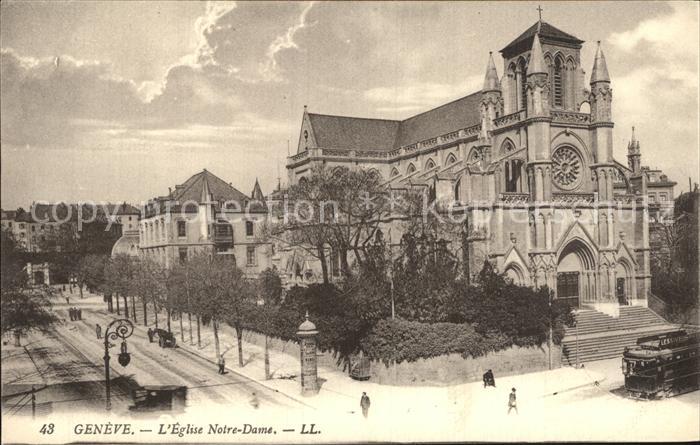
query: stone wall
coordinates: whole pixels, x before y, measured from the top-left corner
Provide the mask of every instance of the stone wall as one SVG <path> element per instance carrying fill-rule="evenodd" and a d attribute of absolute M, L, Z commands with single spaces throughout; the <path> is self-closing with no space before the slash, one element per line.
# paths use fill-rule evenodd
<path fill-rule="evenodd" d="M 371 376 L 370 381 L 381 384 L 394 385 L 439 386 L 481 381 L 483 373 L 491 368 L 497 380 L 500 377 L 544 370 L 548 369 L 548 354 L 546 344 L 541 347 L 514 347 L 475 358 L 464 358 L 456 353 L 428 359 L 423 359 L 413 362 L 403 362 L 394 366 L 387 366 L 377 360 L 371 363 Z M 285 353 L 299 360 L 299 347 L 296 342 L 271 339 L 270 346 L 272 350 Z M 338 364 L 336 356 L 331 352 L 318 351 L 318 366 L 335 367 L 343 372 L 343 363 Z M 245 341 L 264 347 L 264 335 L 245 330 L 243 337 Z M 552 350 L 552 359 L 553 367 L 557 368 L 561 366 L 561 348 L 555 345 Z"/>

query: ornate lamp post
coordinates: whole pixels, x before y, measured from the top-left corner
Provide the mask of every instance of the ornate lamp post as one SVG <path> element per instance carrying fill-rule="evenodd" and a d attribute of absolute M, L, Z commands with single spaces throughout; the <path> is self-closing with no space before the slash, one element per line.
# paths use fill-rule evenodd
<path fill-rule="evenodd" d="M 132 322 L 126 319 L 116 319 L 111 322 L 106 329 L 104 335 L 104 350 L 105 376 L 106 398 L 106 410 L 111 410 L 111 396 L 110 367 L 109 363 L 110 359 L 109 350 L 110 344 L 109 340 L 115 340 L 122 339 L 121 347 L 121 351 L 118 357 L 118 361 L 124 368 L 130 363 L 130 355 L 127 351 L 127 346 L 126 339 L 132 335 L 134 328 Z"/>

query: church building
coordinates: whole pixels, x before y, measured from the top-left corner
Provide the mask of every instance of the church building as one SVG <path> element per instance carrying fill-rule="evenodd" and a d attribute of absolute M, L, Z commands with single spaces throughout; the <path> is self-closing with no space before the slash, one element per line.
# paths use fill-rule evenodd
<path fill-rule="evenodd" d="M 646 306 L 650 287 L 648 170 L 641 166 L 641 151 L 639 141 L 629 142 L 627 166 L 613 159 L 613 87 L 599 41 L 593 61 L 586 62 L 591 68 L 588 86 L 581 56 L 582 40 L 539 20 L 500 51 L 503 61 L 503 75 L 499 78 L 493 54 L 488 55 L 483 89 L 404 120 L 373 119 L 315 114 L 304 108 L 297 153 L 288 158 L 287 166 L 290 185 L 302 180 L 317 164 L 378 170 L 391 188 L 424 187 L 440 202 L 449 203 L 455 211 L 468 214 L 472 230 L 470 242 L 475 271 L 486 258 L 516 283 L 534 286 L 548 285 L 560 299 L 567 299 L 575 306 L 615 313 L 621 305 Z"/>

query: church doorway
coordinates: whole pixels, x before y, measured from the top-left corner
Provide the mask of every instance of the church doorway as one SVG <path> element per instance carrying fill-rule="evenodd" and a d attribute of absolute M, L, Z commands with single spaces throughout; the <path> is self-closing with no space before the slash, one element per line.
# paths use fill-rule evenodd
<path fill-rule="evenodd" d="M 557 275 L 557 299 L 567 301 L 570 307 L 579 308 L 579 272 L 559 272 Z"/>
<path fill-rule="evenodd" d="M 615 283 L 615 295 L 620 305 L 629 305 L 635 297 L 634 268 L 630 262 L 625 257 L 618 260 L 615 269 L 615 274 L 616 278 Z"/>
<path fill-rule="evenodd" d="M 626 305 L 627 303 L 627 298 L 625 290 L 626 288 L 625 278 L 617 278 L 616 283 L 616 294 L 618 301 L 620 305 Z"/>
<path fill-rule="evenodd" d="M 574 239 L 567 244 L 560 252 L 557 268 L 557 281 L 556 290 L 558 299 L 564 299 L 573 307 L 579 307 L 583 304 L 589 302 L 594 302 L 596 294 L 596 269 L 595 258 L 590 248 L 581 239 Z"/>

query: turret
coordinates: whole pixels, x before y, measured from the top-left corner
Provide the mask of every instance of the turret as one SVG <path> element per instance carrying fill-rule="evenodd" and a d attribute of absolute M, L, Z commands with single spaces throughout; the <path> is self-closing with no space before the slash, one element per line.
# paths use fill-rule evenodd
<path fill-rule="evenodd" d="M 589 101 L 590 105 L 591 137 L 592 149 L 595 160 L 595 173 L 597 180 L 597 186 L 598 196 L 601 201 L 609 201 L 613 199 L 614 166 L 613 151 L 613 137 L 612 132 L 613 126 L 611 113 L 612 103 L 612 92 L 610 79 L 604 55 L 600 45 L 599 40 L 595 56 L 594 64 L 591 72 Z"/>
<path fill-rule="evenodd" d="M 639 141 L 636 139 L 635 132 L 635 128 L 633 125 L 631 139 L 628 145 L 628 165 L 633 174 L 639 174 L 641 170 L 641 154 Z"/>
<path fill-rule="evenodd" d="M 252 200 L 260 202 L 264 202 L 264 196 L 261 189 L 261 188 L 257 177 L 255 183 L 251 196 Z"/>
<path fill-rule="evenodd" d="M 600 41 L 598 41 L 598 45 L 592 70 L 590 82 L 591 90 L 589 97 L 591 112 L 591 122 L 612 122 L 611 110 L 612 94 L 612 90 L 610 84 L 610 79 L 604 55 L 600 45 Z"/>
<path fill-rule="evenodd" d="M 535 33 L 533 40 L 529 63 L 527 67 L 527 97 L 528 103 L 527 108 L 528 112 L 528 116 L 544 116 L 548 115 L 549 107 L 549 95 L 548 74 L 539 37 L 539 35 Z"/>
<path fill-rule="evenodd" d="M 550 126 L 551 118 L 549 114 L 549 88 L 548 75 L 538 32 L 534 34 L 529 63 L 527 67 L 527 117 L 530 122 L 527 129 L 528 152 L 528 176 L 531 199 L 537 201 L 549 201 L 551 197 L 551 149 Z"/>
<path fill-rule="evenodd" d="M 492 130 L 492 124 L 494 119 L 502 113 L 502 97 L 500 83 L 491 51 L 489 53 L 489 60 L 487 66 L 482 94 L 481 108 L 482 122 L 482 127 L 485 120 L 487 130 Z"/>

